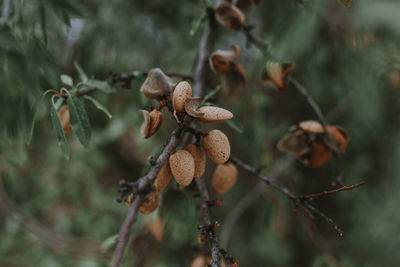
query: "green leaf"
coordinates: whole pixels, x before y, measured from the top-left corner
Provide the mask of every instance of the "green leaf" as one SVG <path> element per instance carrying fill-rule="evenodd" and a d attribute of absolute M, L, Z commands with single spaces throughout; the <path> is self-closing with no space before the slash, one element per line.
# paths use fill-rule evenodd
<path fill-rule="evenodd" d="M 86 148 L 88 148 L 90 140 L 91 134 L 91 129 L 88 117 L 83 103 L 75 96 L 71 96 L 67 98 L 67 102 L 70 114 L 70 121 L 73 131 L 77 136 L 82 145 Z"/>
<path fill-rule="evenodd" d="M 90 79 L 85 82 L 84 81 L 84 85 L 88 86 L 89 87 L 95 88 L 105 93 L 111 93 L 115 92 L 115 88 L 108 84 L 107 82 L 103 81 L 96 80 L 92 79 Z"/>
<path fill-rule="evenodd" d="M 200 27 L 205 21 L 206 13 L 205 9 L 202 9 L 202 11 L 198 13 L 198 14 L 194 19 L 192 22 L 190 33 L 190 36 L 194 36 L 198 31 Z"/>
<path fill-rule="evenodd" d="M 218 85 L 217 87 L 208 93 L 206 95 L 201 103 L 202 104 L 206 103 L 206 102 L 214 96 L 220 91 L 222 87 Z"/>
<path fill-rule="evenodd" d="M 227 126 L 229 126 L 234 130 L 239 133 L 242 134 L 244 130 L 242 125 L 234 116 L 233 118 L 225 122 L 229 125 Z"/>
<path fill-rule="evenodd" d="M 68 143 L 66 139 L 62 125 L 55 107 L 54 105 L 51 105 L 51 112 L 50 110 L 51 119 L 57 138 L 59 147 L 60 147 L 64 157 L 68 160 L 69 158 L 69 148 Z"/>
<path fill-rule="evenodd" d="M 41 104 L 45 96 L 43 94 L 36 102 L 33 109 L 33 115 L 30 130 L 28 134 L 27 143 L 29 145 L 31 143 L 34 131 L 35 123 L 37 114 Z"/>
<path fill-rule="evenodd" d="M 107 251 L 117 243 L 119 234 L 115 234 L 107 238 L 102 242 L 101 246 L 101 250 L 105 252 Z"/>
<path fill-rule="evenodd" d="M 84 71 L 81 67 L 77 62 L 74 62 L 75 69 L 76 69 L 79 75 L 82 82 L 86 82 L 88 79 L 88 78 Z"/>
<path fill-rule="evenodd" d="M 85 95 L 84 98 L 92 102 L 96 107 L 98 109 L 104 112 L 111 120 L 112 116 L 108 110 L 108 109 L 95 99 L 87 95 Z"/>
<path fill-rule="evenodd" d="M 72 87 L 73 85 L 73 81 L 71 77 L 67 75 L 63 74 L 60 77 L 60 78 L 63 84 L 64 82 L 64 84 L 69 86 Z"/>

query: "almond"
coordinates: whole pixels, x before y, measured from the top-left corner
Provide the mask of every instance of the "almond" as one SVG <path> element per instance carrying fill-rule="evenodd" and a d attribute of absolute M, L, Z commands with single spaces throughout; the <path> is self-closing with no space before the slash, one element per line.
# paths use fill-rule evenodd
<path fill-rule="evenodd" d="M 192 181 L 194 176 L 195 168 L 195 162 L 193 157 L 188 151 L 184 150 L 178 150 L 170 156 L 169 161 L 171 171 L 177 183 L 185 187 L 189 185 Z"/>
<path fill-rule="evenodd" d="M 156 210 L 158 208 L 159 202 L 159 196 L 157 191 L 152 191 L 146 195 L 140 207 L 139 206 L 139 211 L 144 214 L 149 214 Z"/>
<path fill-rule="evenodd" d="M 212 161 L 218 164 L 222 164 L 224 163 L 229 159 L 230 155 L 230 145 L 229 141 L 227 137 L 222 131 L 218 130 L 211 130 L 204 136 L 203 141 L 203 146 L 209 157 Z"/>
<path fill-rule="evenodd" d="M 156 109 L 154 109 L 149 113 L 150 119 L 150 126 L 149 133 L 147 138 L 152 136 L 159 128 L 160 127 L 162 122 L 163 116 L 162 112 Z"/>
<path fill-rule="evenodd" d="M 68 106 L 69 105 L 63 105 L 60 109 L 58 113 L 59 118 L 61 122 L 64 132 L 64 134 L 68 134 L 71 130 L 70 117 Z"/>
<path fill-rule="evenodd" d="M 232 50 L 218 50 L 212 53 L 209 58 L 209 63 L 211 68 L 213 72 L 221 74 L 224 73 L 228 72 L 232 67 L 233 62 L 239 57 L 241 51 L 239 46 L 235 45 L 232 45 Z"/>
<path fill-rule="evenodd" d="M 237 168 L 234 164 L 230 163 L 225 163 L 227 164 L 219 164 L 216 168 L 213 175 L 212 186 L 214 190 L 217 194 L 223 194 L 230 190 L 233 187 L 237 180 L 238 176 L 238 172 Z"/>
<path fill-rule="evenodd" d="M 230 119 L 233 118 L 233 114 L 229 111 L 225 109 L 217 107 L 211 106 L 205 106 L 198 109 L 199 112 L 204 113 L 204 115 L 198 119 L 202 120 L 200 121 L 211 123 L 222 122 Z"/>
<path fill-rule="evenodd" d="M 193 144 L 189 144 L 185 147 L 185 151 L 186 150 L 193 156 L 195 164 L 194 178 L 199 178 L 204 174 L 205 170 L 206 162 L 205 153 L 204 149 L 200 146 L 198 146 Z"/>
<path fill-rule="evenodd" d="M 220 24 L 230 29 L 237 30 L 238 30 L 243 26 L 245 19 L 245 17 L 241 10 L 236 7 L 228 2 L 223 2 L 215 9 L 216 15 L 216 17 Z"/>
<path fill-rule="evenodd" d="M 189 83 L 185 81 L 183 81 L 178 83 L 174 90 L 172 99 L 173 103 L 173 108 L 179 113 L 183 112 L 185 108 L 185 101 L 192 97 L 192 89 Z"/>
<path fill-rule="evenodd" d="M 161 168 L 159 172 L 156 177 L 155 182 L 155 186 L 157 191 L 159 192 L 165 189 L 169 184 L 172 178 L 172 173 L 170 169 L 169 162 L 167 161 Z"/>

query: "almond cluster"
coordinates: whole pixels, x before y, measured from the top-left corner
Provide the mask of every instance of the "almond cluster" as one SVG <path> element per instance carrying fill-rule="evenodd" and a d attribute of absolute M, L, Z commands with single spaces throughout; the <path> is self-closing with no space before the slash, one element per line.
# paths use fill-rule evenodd
<path fill-rule="evenodd" d="M 278 143 L 278 149 L 284 152 L 293 154 L 304 164 L 311 167 L 322 167 L 330 158 L 332 153 L 340 154 L 345 152 L 347 148 L 348 136 L 345 130 L 339 126 L 327 125 L 325 129 L 319 122 L 313 120 L 303 121 L 298 124 L 291 127 L 288 132 Z"/>
<path fill-rule="evenodd" d="M 145 197 L 144 201 L 139 210 L 141 213 L 148 214 L 154 211 L 159 206 L 159 192 L 165 189 L 171 181 L 173 176 L 179 185 L 186 187 L 190 185 L 193 180 L 202 177 L 206 168 L 206 154 L 214 162 L 218 164 L 213 177 L 212 185 L 215 192 L 219 194 L 224 194 L 235 184 L 238 174 L 236 166 L 231 163 L 227 163 L 230 157 L 230 144 L 226 135 L 220 130 L 214 129 L 197 137 L 200 138 L 196 144 L 188 144 L 184 149 L 178 150 L 171 154 L 168 161 L 162 166 L 155 179 L 154 184 L 156 190 L 151 192 Z M 167 75 L 166 75 L 159 69 L 154 69 L 149 72 L 147 77 L 140 90 L 147 98 L 159 101 L 160 106 L 150 111 L 145 110 L 141 110 L 144 120 L 141 126 L 141 137 L 148 138 L 155 134 L 161 125 L 163 117 L 161 110 L 166 105 L 179 124 L 184 124 L 185 118 L 189 117 L 193 120 L 198 120 L 204 123 L 216 123 L 225 121 L 233 118 L 233 114 L 229 111 L 220 107 L 210 106 L 201 106 L 201 98 L 193 97 L 191 85 L 187 81 L 183 81 L 173 84 Z"/>

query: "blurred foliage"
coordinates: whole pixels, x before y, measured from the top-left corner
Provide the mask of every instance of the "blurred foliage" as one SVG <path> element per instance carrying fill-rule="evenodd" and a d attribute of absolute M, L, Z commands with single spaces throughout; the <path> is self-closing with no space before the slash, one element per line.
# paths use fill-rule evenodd
<path fill-rule="evenodd" d="M 156 154 L 174 125 L 166 119 L 161 130 L 150 140 L 141 140 L 139 130 L 141 122 L 138 110 L 156 104 L 143 98 L 138 89 L 144 78 L 132 80 L 131 90 L 120 88 L 113 94 L 95 93 L 91 96 L 108 109 L 113 116 L 111 120 L 91 103 L 83 99 L 92 129 L 89 148 L 85 149 L 74 134 L 69 134 L 70 160 L 65 160 L 60 152 L 50 119 L 50 97 L 45 97 L 36 113 L 36 123 L 31 144 L 27 145 L 35 105 L 47 89 L 61 89 L 60 73 L 69 75 L 75 83 L 83 79 L 73 62 L 78 62 L 89 78 L 98 81 L 106 81 L 109 72 L 147 71 L 155 66 L 167 71 L 191 73 L 203 27 L 199 22 L 204 13 L 202 1 L 122 1 L 12 0 L 8 20 L 0 25 L 0 151 L 1 198 L 0 202 L 0 266 L 106 266 L 114 249 L 113 240 L 127 212 L 127 207 L 114 201 L 119 179 L 137 179 L 144 173 L 148 156 Z M 235 127 L 243 130 L 242 135 L 225 124 L 218 125 L 230 138 L 233 153 L 257 166 L 266 164 L 268 168 L 283 155 L 276 150 L 276 143 L 290 126 L 302 120 L 316 118 L 306 101 L 292 88 L 279 94 L 261 83 L 260 75 L 266 60 L 292 61 L 296 64 L 295 77 L 306 86 L 331 121 L 346 128 L 351 139 L 347 153 L 342 158 L 344 179 L 348 185 L 365 179 L 367 186 L 319 200 L 315 203 L 344 229 L 344 238 L 339 238 L 333 230 L 320 219 L 313 229 L 305 216 L 292 214 L 289 200 L 268 190 L 244 214 L 235 225 L 227 250 L 238 258 L 241 266 L 396 266 L 400 261 L 398 250 L 400 246 L 399 183 L 400 167 L 395 163 L 400 161 L 400 85 L 394 81 L 392 73 L 400 72 L 400 2 L 396 0 L 355 0 L 351 8 L 346 9 L 333 0 L 265 0 L 247 14 L 247 24 L 255 24 L 254 33 L 268 43 L 268 55 L 264 55 L 251 45 L 246 48 L 245 34 L 221 28 L 214 49 L 225 49 L 236 43 L 243 48 L 238 62 L 246 68 L 248 84 L 242 95 L 232 99 L 220 91 L 210 98 L 236 115 Z M 134 238 L 125 258 L 124 266 L 188 266 L 196 255 L 207 250 L 197 242 L 198 217 L 193 189 L 181 190 L 175 183 L 162 196 L 160 209 L 152 216 L 140 216 L 133 228 Z M 278 176 L 278 181 L 302 194 L 328 189 L 335 175 L 335 164 L 333 160 L 320 169 L 310 169 L 297 162 Z M 215 210 L 223 231 L 226 216 L 258 181 L 241 172 L 238 184 L 222 198 L 222 208 Z M 159 215 L 164 223 L 164 241 L 159 245 L 148 231 L 148 222 Z M 219 77 L 211 76 L 209 92 L 216 87 Z M 211 175 L 214 165 L 209 161 L 207 175 Z"/>

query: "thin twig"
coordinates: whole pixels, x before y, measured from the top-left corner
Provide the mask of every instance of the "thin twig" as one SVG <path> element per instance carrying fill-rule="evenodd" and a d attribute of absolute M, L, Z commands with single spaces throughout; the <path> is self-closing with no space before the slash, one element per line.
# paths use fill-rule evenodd
<path fill-rule="evenodd" d="M 285 187 L 281 186 L 266 176 L 261 174 L 257 172 L 257 169 L 245 163 L 239 159 L 235 157 L 230 157 L 230 161 L 238 166 L 252 174 L 260 179 L 268 185 L 274 188 L 285 195 L 291 200 L 293 201 L 294 205 L 298 206 L 299 205 L 303 205 L 312 212 L 317 215 L 324 219 L 327 223 L 331 224 L 338 234 L 341 236 L 343 235 L 343 231 L 339 228 L 333 220 L 318 209 L 306 201 L 301 197 L 294 195 L 290 190 Z"/>
<path fill-rule="evenodd" d="M 121 228 L 119 233 L 118 242 L 115 255 L 111 264 L 110 263 L 110 267 L 116 267 L 120 266 L 124 253 L 126 245 L 128 242 L 130 231 L 130 229 L 134 222 L 137 216 L 138 210 L 143 200 L 143 196 L 140 194 L 135 197 L 135 199 L 132 205 L 131 205 L 129 213 L 124 223 Z"/>
<path fill-rule="evenodd" d="M 333 190 L 329 190 L 318 193 L 309 194 L 303 197 L 302 198 L 307 201 L 310 201 L 320 197 L 336 193 L 343 191 L 350 190 L 356 188 L 365 184 L 365 180 L 361 182 L 353 185 L 347 186 L 345 185 L 339 188 Z"/>
<path fill-rule="evenodd" d="M 242 30 L 246 37 L 247 43 L 255 45 L 262 53 L 265 53 L 267 48 L 267 44 L 263 41 L 257 38 L 252 34 L 252 30 L 254 29 L 254 25 L 243 26 Z"/>
<path fill-rule="evenodd" d="M 289 80 L 300 93 L 306 100 L 312 108 L 325 128 L 327 124 L 326 120 L 320 108 L 312 97 L 308 92 L 306 88 L 292 76 L 289 76 Z"/>

